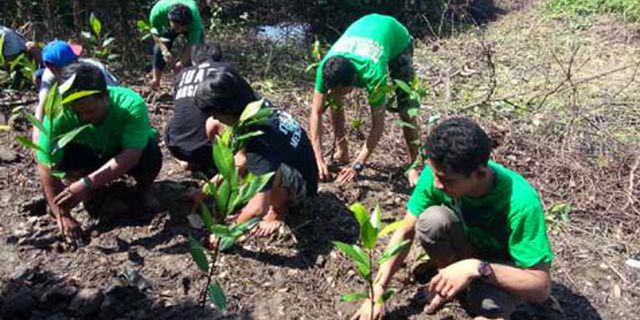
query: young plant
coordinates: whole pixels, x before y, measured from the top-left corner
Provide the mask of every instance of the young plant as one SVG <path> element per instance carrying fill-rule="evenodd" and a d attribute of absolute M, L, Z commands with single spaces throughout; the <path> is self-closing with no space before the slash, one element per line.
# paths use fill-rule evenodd
<path fill-rule="evenodd" d="M 374 249 L 378 241 L 378 239 L 400 227 L 402 221 L 398 221 L 381 228 L 381 210 L 378 204 L 371 214 L 369 214 L 367 208 L 360 203 L 355 203 L 350 208 L 354 215 L 359 227 L 359 241 L 360 245 L 354 244 L 349 244 L 337 241 L 332 242 L 335 247 L 352 260 L 360 277 L 367 283 L 367 291 L 357 291 L 340 296 L 342 301 L 350 302 L 368 299 L 374 297 L 374 283 L 373 270 L 387 261 L 410 244 L 409 239 L 387 248 L 378 258 L 374 260 Z M 395 289 L 389 289 L 380 297 L 375 301 L 371 301 L 371 313 L 373 316 L 373 309 L 375 304 L 384 304 L 395 293 Z"/>
<path fill-rule="evenodd" d="M 247 105 L 239 120 L 233 127 L 225 129 L 221 136 L 216 137 L 213 148 L 213 156 L 215 164 L 220 173 L 216 182 L 208 181 L 203 188 L 204 192 L 213 198 L 215 202 L 215 214 L 205 205 L 201 204 L 201 216 L 207 231 L 214 235 L 216 240 L 212 250 L 206 250 L 193 236 L 189 239 L 192 257 L 200 269 L 207 274 L 207 283 L 202 295 L 201 304 L 204 308 L 207 296 L 223 313 L 227 308 L 227 304 L 223 289 L 218 281 L 212 283 L 212 279 L 218 254 L 232 247 L 239 238 L 259 222 L 258 217 L 243 223 L 228 225 L 224 222 L 226 217 L 245 204 L 266 185 L 274 173 L 270 173 L 258 176 L 250 173 L 242 177 L 234 162 L 234 154 L 243 148 L 250 138 L 263 134 L 261 131 L 251 131 L 251 127 L 265 121 L 273 110 L 263 107 L 264 100 L 260 100 Z"/>
<path fill-rule="evenodd" d="M 37 70 L 37 63 L 28 57 L 25 53 L 22 53 L 10 61 L 6 61 L 3 55 L 0 53 L 0 70 L 2 74 L 0 76 L 0 87 L 5 87 L 8 83 L 11 88 L 12 87 L 19 89 L 24 89 L 30 87 L 32 84 L 33 73 Z M 4 42 L 4 34 L 0 39 L 0 52 L 3 52 Z"/>
<path fill-rule="evenodd" d="M 71 86 L 75 78 L 75 74 L 58 88 L 58 83 L 54 84 L 47 94 L 44 105 L 44 111 L 45 119 L 39 120 L 32 114 L 27 112 L 22 109 L 26 118 L 40 131 L 40 135 L 44 135 L 48 141 L 48 149 L 25 136 L 18 136 L 16 139 L 24 146 L 35 151 L 39 151 L 48 155 L 50 159 L 54 159 L 55 154 L 61 150 L 78 136 L 78 135 L 92 124 L 86 124 L 68 132 L 59 134 L 55 133 L 53 126 L 54 121 L 63 111 L 64 106 L 75 100 L 98 93 L 98 91 L 81 91 L 73 93 L 63 99 L 62 96 Z M 50 168 L 53 175 L 60 178 L 64 177 L 64 173 L 55 170 L 55 163 L 51 163 Z"/>
<path fill-rule="evenodd" d="M 120 55 L 113 52 L 115 46 L 114 44 L 115 38 L 110 36 L 109 33 L 103 33 L 101 21 L 92 12 L 89 19 L 91 30 L 89 31 L 82 31 L 82 36 L 86 41 L 88 45 L 88 50 L 91 56 L 96 57 L 101 60 L 107 62 L 112 62 L 118 59 Z"/>
<path fill-rule="evenodd" d="M 309 72 L 314 69 L 318 67 L 322 58 L 322 50 L 320 41 L 317 39 L 313 42 L 311 52 L 311 57 L 315 61 L 306 67 L 305 72 Z"/>
<path fill-rule="evenodd" d="M 138 20 L 137 19 L 136 24 L 138 30 L 142 35 L 141 40 L 146 40 L 150 38 L 154 35 L 158 35 L 157 30 L 152 27 L 150 23 L 145 20 Z"/>

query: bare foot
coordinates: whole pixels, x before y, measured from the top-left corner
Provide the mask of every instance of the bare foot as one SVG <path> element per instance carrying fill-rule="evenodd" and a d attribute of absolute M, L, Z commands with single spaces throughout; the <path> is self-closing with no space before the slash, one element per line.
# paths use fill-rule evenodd
<path fill-rule="evenodd" d="M 268 214 L 264 217 L 252 231 L 251 233 L 256 236 L 260 237 L 269 235 L 273 233 L 279 229 L 283 224 L 283 218 L 277 214 L 271 209 Z"/>
<path fill-rule="evenodd" d="M 333 155 L 333 160 L 337 162 L 340 165 L 345 165 L 349 163 L 349 157 L 348 150 L 341 150 L 337 148 L 336 152 Z"/>

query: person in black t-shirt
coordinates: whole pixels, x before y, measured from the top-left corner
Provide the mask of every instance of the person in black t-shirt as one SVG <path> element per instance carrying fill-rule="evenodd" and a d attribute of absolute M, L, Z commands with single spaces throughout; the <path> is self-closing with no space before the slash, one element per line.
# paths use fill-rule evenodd
<path fill-rule="evenodd" d="M 198 44 L 191 47 L 191 54 L 194 66 L 184 69 L 177 75 L 174 86 L 174 99 L 175 107 L 173 117 L 169 120 L 165 135 L 166 144 L 173 156 L 180 160 L 188 163 L 188 168 L 193 172 L 201 172 L 209 178 L 213 177 L 217 172 L 212 156 L 212 144 L 207 132 L 217 131 L 221 124 L 208 116 L 195 106 L 194 96 L 199 85 L 208 73 L 215 69 L 223 67 L 229 67 L 229 65 L 221 62 L 222 54 L 218 44 Z"/>
<path fill-rule="evenodd" d="M 243 162 L 236 157 L 236 165 L 257 175 L 275 171 L 275 174 L 263 189 L 253 197 L 241 211 L 237 219 L 238 224 L 256 217 L 264 216 L 253 233 L 259 236 L 270 234 L 279 228 L 290 207 L 300 205 L 305 198 L 315 196 L 318 188 L 318 171 L 312 148 L 306 132 L 291 115 L 283 111 L 274 109 L 267 122 L 251 127 L 251 131 L 262 130 L 263 134 L 251 138 L 240 153 L 246 155 Z M 209 73 L 199 87 L 195 98 L 197 107 L 225 125 L 232 126 L 238 121 L 246 105 L 259 99 L 248 83 L 233 68 L 222 68 Z M 272 107 L 268 101 L 262 107 Z"/>

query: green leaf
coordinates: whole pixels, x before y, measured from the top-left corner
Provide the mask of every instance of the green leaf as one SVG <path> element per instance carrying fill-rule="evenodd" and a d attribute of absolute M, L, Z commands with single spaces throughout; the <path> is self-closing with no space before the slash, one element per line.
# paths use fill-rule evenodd
<path fill-rule="evenodd" d="M 363 225 L 360 230 L 360 238 L 364 247 L 368 249 L 373 249 L 375 246 L 377 242 L 378 235 L 377 230 L 373 227 L 369 221 L 368 221 L 363 224 Z"/>
<path fill-rule="evenodd" d="M 239 120 L 241 123 L 255 116 L 261 108 L 264 103 L 264 99 L 260 99 L 260 100 L 249 103 L 245 108 L 241 115 Z"/>
<path fill-rule="evenodd" d="M 215 283 L 209 285 L 208 290 L 208 294 L 210 301 L 212 301 L 221 311 L 225 311 L 227 308 L 227 303 L 226 298 L 224 294 L 224 292 L 218 281 L 213 282 Z"/>
<path fill-rule="evenodd" d="M 201 210 L 201 217 L 205 226 L 209 232 L 213 233 L 213 226 L 215 223 L 210 211 L 204 201 L 203 200 L 200 204 Z"/>
<path fill-rule="evenodd" d="M 240 188 L 238 196 L 229 208 L 230 211 L 232 211 L 236 208 L 244 204 L 248 201 L 264 187 L 269 181 L 275 173 L 271 171 L 270 173 L 264 174 L 251 179 L 249 183 L 246 183 Z"/>
<path fill-rule="evenodd" d="M 211 228 L 211 233 L 212 233 L 220 237 L 230 237 L 232 234 L 230 229 L 228 226 L 220 224 L 214 224 Z"/>
<path fill-rule="evenodd" d="M 93 95 L 100 92 L 101 91 L 94 90 L 90 90 L 92 91 L 81 91 L 72 93 L 62 100 L 62 104 L 65 105 L 76 100 L 81 99 L 85 97 Z"/>
<path fill-rule="evenodd" d="M 93 34 L 89 32 L 85 31 L 81 31 L 81 33 L 82 37 L 88 40 L 90 40 L 94 38 Z"/>
<path fill-rule="evenodd" d="M 197 266 L 204 272 L 208 272 L 209 268 L 209 264 L 205 252 L 205 250 L 199 242 L 194 238 L 190 234 L 189 239 L 191 251 L 191 254 Z"/>
<path fill-rule="evenodd" d="M 216 207 L 219 213 L 226 215 L 228 213 L 227 210 L 228 203 L 231 190 L 230 189 L 230 183 L 228 180 L 224 179 L 214 194 L 214 196 Z M 235 166 L 234 169 L 235 171 Z"/>
<path fill-rule="evenodd" d="M 378 236 L 381 237 L 382 237 L 389 233 L 393 232 L 397 229 L 403 225 L 403 220 L 398 220 L 400 221 L 397 221 L 387 225 L 380 231 Z"/>
<path fill-rule="evenodd" d="M 49 153 L 46 151 L 40 146 L 36 144 L 30 139 L 24 136 L 19 136 L 15 138 L 17 139 L 19 143 L 28 148 L 34 150 L 39 151 L 45 154 Z"/>
<path fill-rule="evenodd" d="M 242 223 L 236 224 L 231 227 L 231 232 L 234 237 L 238 238 L 249 230 L 253 228 L 261 219 L 259 218 L 254 218 Z"/>
<path fill-rule="evenodd" d="M 381 215 L 382 215 L 380 206 L 377 204 L 371 217 L 370 221 L 372 225 L 372 226 L 377 232 L 380 228 L 381 224 Z"/>
<path fill-rule="evenodd" d="M 102 44 L 102 47 L 107 47 L 112 44 L 115 40 L 115 38 L 114 37 L 110 37 L 106 39 L 105 39 Z"/>
<path fill-rule="evenodd" d="M 55 138 L 57 139 L 55 149 L 54 147 L 53 153 L 57 152 L 57 151 L 62 149 L 69 143 L 73 141 L 74 138 L 84 130 L 90 126 L 92 125 L 90 124 L 86 124 L 73 130 L 63 134 Z"/>
<path fill-rule="evenodd" d="M 362 226 L 365 222 L 369 220 L 368 210 L 366 208 L 362 203 L 358 202 L 357 202 L 353 204 L 349 207 L 350 211 L 352 211 L 359 226 L 362 227 Z"/>
<path fill-rule="evenodd" d="M 236 238 L 229 236 L 225 237 L 221 237 L 220 240 L 219 247 L 218 247 L 220 252 L 224 252 L 231 248 L 235 245 Z"/>
<path fill-rule="evenodd" d="M 417 128 L 412 124 L 407 122 L 401 121 L 403 120 L 396 119 L 394 122 L 394 124 L 400 127 L 405 127 L 415 129 Z"/>
<path fill-rule="evenodd" d="M 395 295 L 396 291 L 395 289 L 389 289 L 385 291 L 382 296 L 377 299 L 376 303 L 380 304 L 384 304 L 385 303 L 394 295 Z"/>
<path fill-rule="evenodd" d="M 3 32 L 2 35 L 0 37 L 0 53 L 2 53 L 4 52 L 3 47 L 4 49 L 5 35 Z M 0 66 L 4 67 L 5 63 L 4 54 L 0 54 Z"/>
<path fill-rule="evenodd" d="M 237 141 L 241 141 L 246 140 L 250 138 L 264 134 L 264 132 L 259 130 L 256 131 L 247 133 L 239 136 L 235 138 Z"/>
<path fill-rule="evenodd" d="M 403 91 L 409 95 L 414 95 L 414 93 L 412 89 L 407 83 L 403 81 L 398 79 L 394 79 L 394 84 Z"/>
<path fill-rule="evenodd" d="M 62 110 L 61 98 L 58 92 L 58 86 L 55 82 L 47 94 L 45 99 L 44 110 L 44 114 L 51 120 L 55 119 Z M 61 87 L 61 91 L 64 86 L 64 83 Z M 72 78 L 68 80 L 72 80 L 76 77 L 72 77 Z"/>
<path fill-rule="evenodd" d="M 52 170 L 51 173 L 51 175 L 59 179 L 63 179 L 66 175 L 66 173 L 62 171 L 56 170 Z"/>
<path fill-rule="evenodd" d="M 106 59 L 110 61 L 112 61 L 119 58 L 121 56 L 118 54 L 109 54 Z"/>
<path fill-rule="evenodd" d="M 11 129 L 11 127 L 7 125 L 0 125 L 0 131 L 4 132 L 12 130 Z"/>
<path fill-rule="evenodd" d="M 363 291 L 355 291 L 355 292 L 344 294 L 341 297 L 341 301 L 346 302 L 351 302 L 368 299 L 369 298 L 369 294 L 367 292 Z"/>
<path fill-rule="evenodd" d="M 407 110 L 407 114 L 411 117 L 412 117 L 412 118 L 417 116 L 419 112 L 420 109 L 418 108 L 410 108 Z"/>
<path fill-rule="evenodd" d="M 150 27 L 149 23 L 144 20 L 137 20 L 136 23 L 137 28 L 141 31 L 146 31 L 150 29 Z"/>
<path fill-rule="evenodd" d="M 400 251 L 404 249 L 408 246 L 409 246 L 410 242 L 409 240 L 405 240 L 405 241 L 396 244 L 386 249 L 383 254 L 378 260 L 378 264 L 382 264 L 394 256 Z"/>
<path fill-rule="evenodd" d="M 100 21 L 94 14 L 95 13 L 91 13 L 90 18 L 90 23 L 93 31 L 98 37 L 100 34 L 102 29 L 102 25 Z"/>
<path fill-rule="evenodd" d="M 225 180 L 232 180 L 232 176 L 235 172 L 235 168 L 234 159 L 232 151 L 227 144 L 224 144 L 221 139 L 217 136 L 214 143 L 213 154 L 214 161 L 216 166 Z"/>
<path fill-rule="evenodd" d="M 30 113 L 26 112 L 24 113 L 27 119 L 36 127 L 40 130 L 41 134 L 43 134 L 48 137 L 49 133 L 47 129 L 44 127 L 43 123 L 39 120 L 33 115 Z"/>
<path fill-rule="evenodd" d="M 343 253 L 350 258 L 355 265 L 361 275 L 365 278 L 369 277 L 371 273 L 371 270 L 368 257 L 364 251 L 360 247 L 356 245 L 351 245 L 341 242 L 337 241 L 333 241 L 334 246 Z"/>
<path fill-rule="evenodd" d="M 59 88 L 59 92 L 63 95 L 72 87 L 76 77 L 76 74 L 73 74 L 72 76 L 63 83 L 61 84 Z"/>

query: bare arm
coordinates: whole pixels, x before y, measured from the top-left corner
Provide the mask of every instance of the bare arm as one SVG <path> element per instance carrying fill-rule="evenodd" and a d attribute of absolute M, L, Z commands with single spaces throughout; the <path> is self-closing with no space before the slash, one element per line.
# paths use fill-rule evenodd
<path fill-rule="evenodd" d="M 60 213 L 60 208 L 56 205 L 54 200 L 57 195 L 64 189 L 64 185 L 60 179 L 53 176 L 49 167 L 48 167 L 39 163 L 38 162 L 37 167 L 40 179 L 46 199 L 54 215 L 58 216 Z"/>
<path fill-rule="evenodd" d="M 257 193 L 254 197 L 252 197 L 242 210 L 235 223 L 242 223 L 250 220 L 254 218 L 259 217 L 267 213 L 270 204 L 271 190 L 261 192 Z"/>
<path fill-rule="evenodd" d="M 143 150 L 139 149 L 124 149 L 121 153 L 108 161 L 100 168 L 89 175 L 88 177 L 91 181 L 93 186 L 98 187 L 102 186 L 121 176 L 131 169 L 137 164 L 141 157 Z"/>
<path fill-rule="evenodd" d="M 495 276 L 487 281 L 505 290 L 530 302 L 544 302 L 550 294 L 551 282 L 549 271 L 549 266 L 546 264 L 540 264 L 534 268 L 524 269 L 502 264 L 490 263 Z"/>
<path fill-rule="evenodd" d="M 389 282 L 393 276 L 405 259 L 410 250 L 415 234 L 415 226 L 418 219 L 409 213 L 407 213 L 403 219 L 402 226 L 395 231 L 387 247 L 388 248 L 400 243 L 406 240 L 410 240 L 410 245 L 388 260 L 380 266 L 374 285 L 374 293 L 376 299 L 382 295 L 387 288 Z"/>
<path fill-rule="evenodd" d="M 384 131 L 385 122 L 385 118 L 386 112 L 383 106 L 377 107 L 371 107 L 372 121 L 372 127 L 368 137 L 365 143 L 362 147 L 360 152 L 356 160 L 365 164 L 368 159 L 377 145 Z"/>
<path fill-rule="evenodd" d="M 321 120 L 322 122 L 322 116 L 325 110 L 324 106 L 326 99 L 326 95 L 315 90 L 314 94 L 311 110 L 309 121 L 310 138 L 317 163 L 324 163 L 322 151 L 322 137 L 323 131 Z"/>

